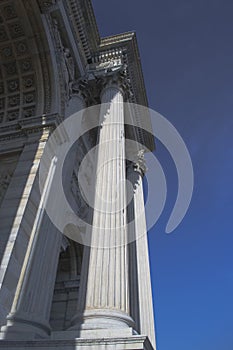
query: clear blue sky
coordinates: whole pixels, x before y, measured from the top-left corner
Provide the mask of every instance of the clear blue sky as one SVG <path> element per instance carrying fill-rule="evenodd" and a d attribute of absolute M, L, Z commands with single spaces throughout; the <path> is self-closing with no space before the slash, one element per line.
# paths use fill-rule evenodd
<path fill-rule="evenodd" d="M 159 221 L 149 234 L 152 282 L 156 323 L 158 350 L 233 350 L 233 344 L 233 145 L 233 0 L 227 0 L 120 0 L 116 1 L 102 0 L 93 0 L 94 7 L 101 35 L 104 36 L 136 29 L 150 107 L 159 112 L 172 122 L 185 141 L 191 155 L 194 167 L 195 185 L 192 203 L 186 216 L 180 226 L 170 235 L 165 235 L 165 227 L 177 194 L 177 179 L 174 165 L 169 155 L 162 145 L 158 143 L 156 155 L 162 165 L 168 181 L 168 197 L 165 209 Z"/>

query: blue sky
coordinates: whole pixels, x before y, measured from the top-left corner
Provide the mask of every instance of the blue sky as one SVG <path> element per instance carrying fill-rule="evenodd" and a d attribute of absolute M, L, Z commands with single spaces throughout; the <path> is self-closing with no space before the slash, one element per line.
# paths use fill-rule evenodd
<path fill-rule="evenodd" d="M 101 35 L 105 36 L 136 29 L 138 39 L 148 97 L 150 107 L 159 112 L 172 122 L 183 138 L 191 155 L 194 169 L 195 183 L 193 198 L 188 212 L 180 226 L 170 235 L 165 234 L 165 227 L 174 204 L 177 192 L 177 179 L 174 165 L 166 149 L 158 141 L 156 155 L 162 166 L 167 178 L 168 188 L 168 196 L 165 209 L 157 224 L 149 233 L 152 284 L 153 288 L 158 350 L 233 350 L 233 188 L 232 183 L 233 173 L 233 42 L 232 0 L 152 0 L 142 1 L 134 0 L 102 1 L 92 0 Z"/>

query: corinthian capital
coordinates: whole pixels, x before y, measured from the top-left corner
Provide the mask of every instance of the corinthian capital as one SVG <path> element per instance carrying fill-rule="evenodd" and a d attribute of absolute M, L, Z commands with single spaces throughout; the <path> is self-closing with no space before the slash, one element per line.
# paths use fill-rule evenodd
<path fill-rule="evenodd" d="M 127 76 L 127 67 L 123 62 L 121 58 L 110 59 L 107 61 L 89 64 L 87 68 L 87 72 L 85 76 L 78 80 L 73 83 L 72 87 L 73 93 L 81 93 L 85 99 L 88 106 L 96 103 L 100 103 L 100 99 L 101 93 L 105 88 L 112 86 L 119 88 L 122 92 L 125 100 L 128 100 L 132 94 L 130 81 Z"/>
<path fill-rule="evenodd" d="M 94 105 L 99 102 L 98 97 L 96 93 L 96 87 L 88 80 L 86 76 L 85 76 L 74 82 L 73 83 L 71 88 L 72 94 L 78 94 L 85 100 L 86 106 L 89 106 Z"/>
<path fill-rule="evenodd" d="M 116 87 L 121 90 L 125 101 L 128 101 L 132 94 L 131 86 L 130 81 L 127 76 L 126 69 L 124 65 L 123 65 L 121 70 L 109 72 L 103 75 L 98 79 L 98 83 L 100 87 L 101 91 L 109 87 Z"/>

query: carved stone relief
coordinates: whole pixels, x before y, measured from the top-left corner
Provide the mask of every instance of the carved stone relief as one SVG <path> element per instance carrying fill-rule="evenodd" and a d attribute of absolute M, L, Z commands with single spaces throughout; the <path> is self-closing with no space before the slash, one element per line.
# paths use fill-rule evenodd
<path fill-rule="evenodd" d="M 57 48 L 58 61 L 60 61 L 62 73 L 62 80 L 64 81 L 64 85 L 65 99 L 68 100 L 71 98 L 72 92 L 72 86 L 75 79 L 75 66 L 73 57 L 71 51 L 66 45 L 61 35 L 60 26 L 60 25 L 57 19 L 53 18 L 52 26 L 54 34 L 56 44 Z"/>

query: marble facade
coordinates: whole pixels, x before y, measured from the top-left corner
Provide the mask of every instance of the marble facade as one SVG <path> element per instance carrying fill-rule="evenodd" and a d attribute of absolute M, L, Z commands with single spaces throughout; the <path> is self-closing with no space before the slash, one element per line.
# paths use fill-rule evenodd
<path fill-rule="evenodd" d="M 0 230 L 0 348 L 15 349 L 141 349 L 149 350 L 156 349 L 148 251 L 142 180 L 145 172 L 143 153 L 154 149 L 154 138 L 139 128 L 126 128 L 126 121 L 129 115 L 140 125 L 140 114 L 126 112 L 125 102 L 144 106 L 148 105 L 135 32 L 131 32 L 104 38 L 100 38 L 90 0 L 1 0 L 0 7 Z M 52 133 L 62 122 L 75 112 L 83 111 L 83 124 L 89 125 L 91 116 L 84 110 L 92 106 L 99 106 L 93 118 L 97 118 L 100 127 L 91 130 L 80 140 L 65 167 L 65 190 L 73 209 L 84 220 L 88 219 L 92 226 L 92 241 L 90 246 L 74 240 L 64 232 L 60 232 L 47 215 L 45 208 L 56 171 L 57 159 L 52 158 L 42 192 L 39 186 L 39 167 L 45 148 Z M 91 211 L 85 200 L 85 189 L 79 187 L 78 173 L 82 158 L 98 144 L 94 162 L 90 159 L 88 165 L 91 176 L 86 178 L 86 188 L 95 180 L 94 209 Z M 135 151 L 134 160 L 126 163 L 126 156 L 130 152 L 125 137 L 130 137 L 143 146 Z M 119 200 L 119 209 L 113 199 L 115 192 Z M 97 193 L 101 193 L 103 203 L 98 203 Z M 132 185 L 128 190 L 125 185 L 126 178 Z M 145 115 L 146 123 L 150 124 L 149 116 Z M 128 234 L 135 238 L 127 242 Z M 132 219 L 134 224 L 126 226 Z M 126 205 L 129 196 L 132 200 Z M 97 225 L 101 221 L 102 229 Z"/>

